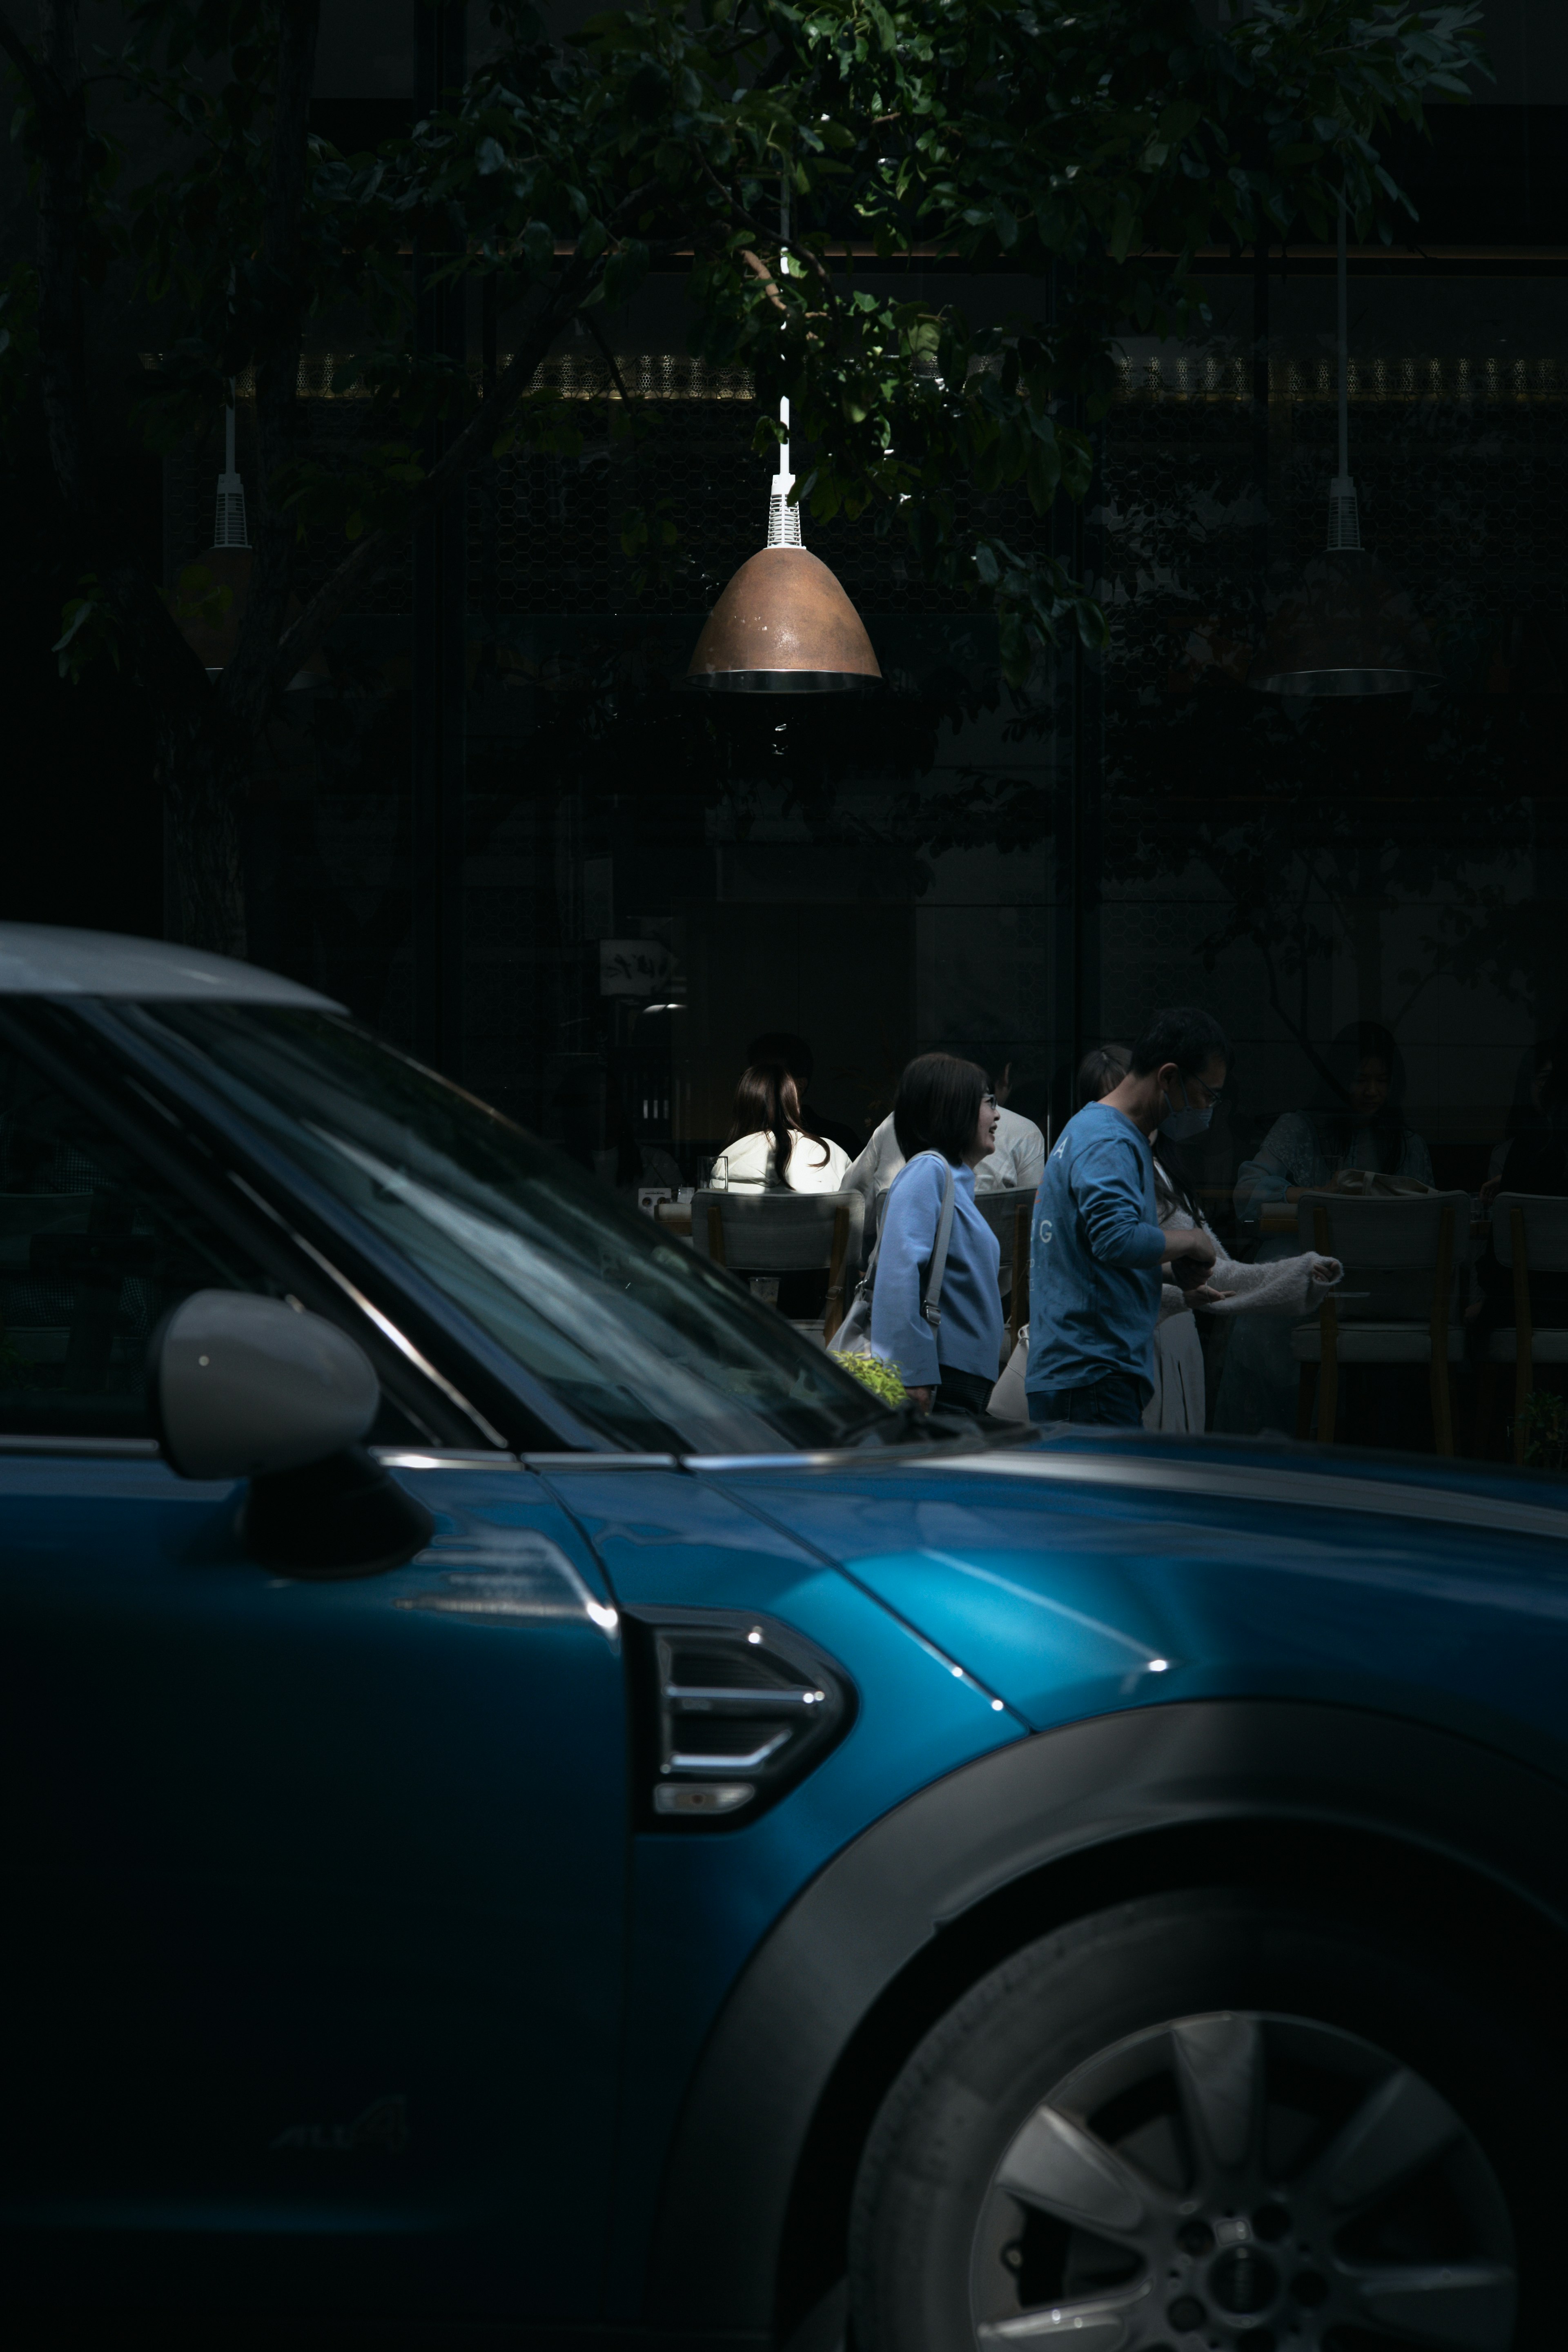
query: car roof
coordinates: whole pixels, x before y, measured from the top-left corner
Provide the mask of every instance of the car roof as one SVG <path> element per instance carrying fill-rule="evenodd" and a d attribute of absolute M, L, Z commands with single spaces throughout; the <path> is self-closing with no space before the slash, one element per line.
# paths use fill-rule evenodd
<path fill-rule="evenodd" d="M 146 938 L 47 926 L 0 922 L 0 996 L 93 997 L 153 1001 L 215 1001 L 338 1011 L 344 1009 L 318 992 L 279 975 L 205 951 Z"/>

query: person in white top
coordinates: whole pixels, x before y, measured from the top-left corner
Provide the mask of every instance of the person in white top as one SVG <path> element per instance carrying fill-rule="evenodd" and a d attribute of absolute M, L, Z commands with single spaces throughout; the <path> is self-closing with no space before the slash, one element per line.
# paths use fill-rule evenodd
<path fill-rule="evenodd" d="M 739 1083 L 731 1135 L 710 1174 L 710 1186 L 717 1190 L 764 1190 L 784 1187 L 797 1192 L 835 1192 L 845 1189 L 849 1156 L 837 1145 L 816 1136 L 803 1124 L 798 1092 L 794 1077 L 782 1064 L 772 1063 L 748 1067 Z"/>
<path fill-rule="evenodd" d="M 1008 1189 L 1036 1189 L 1043 1177 L 1047 1142 L 1037 1125 L 1005 1108 L 1009 1064 L 996 1090 L 997 1121 L 994 1148 L 974 1170 L 974 1192 L 984 1193 Z M 871 1213 L 905 1163 L 895 1135 L 891 1113 L 874 1131 L 863 1150 L 848 1167 L 844 1188 L 861 1191 Z"/>

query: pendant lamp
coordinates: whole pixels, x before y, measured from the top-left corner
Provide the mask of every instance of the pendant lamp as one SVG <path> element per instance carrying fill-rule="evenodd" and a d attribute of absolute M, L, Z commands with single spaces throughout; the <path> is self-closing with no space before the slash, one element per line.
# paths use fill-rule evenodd
<path fill-rule="evenodd" d="M 225 467 L 217 480 L 213 544 L 197 561 L 215 586 L 230 591 L 228 610 L 213 621 L 192 618 L 180 622 L 181 632 L 206 669 L 209 679 L 216 682 L 232 657 L 246 608 L 252 560 L 242 478 L 236 465 L 236 413 L 232 399 L 226 411 Z M 289 691 L 308 689 L 328 680 L 330 674 L 322 654 L 318 650 L 289 682 Z M 290 597 L 285 624 L 291 623 L 300 609 L 297 595 Z"/>
<path fill-rule="evenodd" d="M 232 400 L 226 412 L 225 467 L 217 480 L 212 546 L 196 561 L 216 587 L 229 590 L 231 601 L 226 613 L 212 621 L 194 618 L 181 622 L 181 632 L 215 682 L 232 656 L 244 609 L 252 559 L 247 532 L 244 488 L 236 462 L 236 414 Z"/>
<path fill-rule="evenodd" d="M 1348 468 L 1348 278 L 1345 205 L 1341 199 L 1337 252 L 1339 408 L 1338 474 L 1331 486 L 1327 545 L 1324 556 L 1305 568 L 1300 587 L 1283 596 L 1271 618 L 1264 644 L 1248 671 L 1247 685 L 1276 695 L 1347 698 L 1398 694 L 1439 682 L 1440 675 L 1429 633 L 1405 590 L 1362 548 L 1356 488 Z"/>
<path fill-rule="evenodd" d="M 803 546 L 799 506 L 792 506 L 788 399 L 779 406 L 783 437 L 771 492 L 766 545 L 736 572 L 714 604 L 681 685 L 688 689 L 726 692 L 811 695 L 868 691 L 880 685 L 881 672 L 863 624 L 835 574 Z M 782 240 L 788 239 L 788 188 L 784 198 Z M 781 248 L 781 274 L 788 257 Z"/>

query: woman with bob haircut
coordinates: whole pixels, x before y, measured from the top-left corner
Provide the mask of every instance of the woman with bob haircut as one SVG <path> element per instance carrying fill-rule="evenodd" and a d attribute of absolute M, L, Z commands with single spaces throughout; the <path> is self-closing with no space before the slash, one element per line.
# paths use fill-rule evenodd
<path fill-rule="evenodd" d="M 994 1148 L 998 1109 L 985 1074 L 977 1065 L 941 1052 L 912 1060 L 900 1077 L 893 1115 L 896 1138 L 906 1162 L 885 1197 L 872 1300 L 871 1340 L 874 1350 L 895 1366 L 918 1409 L 928 1412 L 936 1399 L 984 1412 L 997 1377 L 1003 1334 L 998 1241 L 975 1206 L 973 1171 Z M 953 1188 L 953 1214 L 935 1326 L 923 1311 L 924 1293 L 950 1179 Z"/>

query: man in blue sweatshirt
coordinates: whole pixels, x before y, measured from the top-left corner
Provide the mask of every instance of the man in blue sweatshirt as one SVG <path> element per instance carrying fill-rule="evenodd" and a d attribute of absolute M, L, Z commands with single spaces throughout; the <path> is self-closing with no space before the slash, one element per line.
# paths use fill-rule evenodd
<path fill-rule="evenodd" d="M 1156 1213 L 1152 1138 L 1161 1130 L 1174 1142 L 1205 1129 L 1226 1078 L 1230 1052 L 1220 1024 L 1200 1008 L 1180 1007 L 1157 1013 L 1133 1047 L 1130 1073 L 1113 1091 L 1070 1119 L 1051 1153 L 1037 1196 L 1030 1265 L 1030 1339 L 1025 1382 L 1031 1421 L 1136 1428 L 1152 1388 L 1153 1336 L 1160 1305 L 1163 1265 L 1183 1255 L 1212 1266 L 1215 1244 L 1201 1229 L 1160 1226 Z"/>

